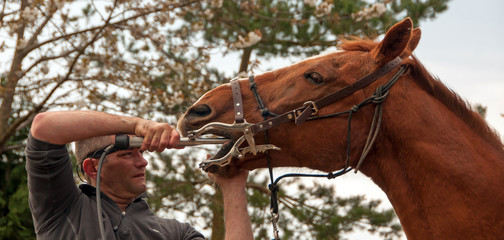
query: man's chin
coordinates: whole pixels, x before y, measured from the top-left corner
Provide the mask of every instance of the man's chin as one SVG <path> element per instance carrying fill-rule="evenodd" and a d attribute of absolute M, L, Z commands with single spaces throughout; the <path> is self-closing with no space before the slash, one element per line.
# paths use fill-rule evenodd
<path fill-rule="evenodd" d="M 147 191 L 146 185 L 144 181 L 143 183 L 138 183 L 132 186 L 132 192 L 136 194 L 137 196 Z"/>
<path fill-rule="evenodd" d="M 147 191 L 146 185 L 144 184 L 140 186 L 139 189 L 139 194 L 141 194 Z"/>

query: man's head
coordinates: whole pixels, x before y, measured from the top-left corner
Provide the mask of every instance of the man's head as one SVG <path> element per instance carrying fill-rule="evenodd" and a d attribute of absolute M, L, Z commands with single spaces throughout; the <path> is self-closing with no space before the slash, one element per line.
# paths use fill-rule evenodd
<path fill-rule="evenodd" d="M 123 198 L 134 198 L 146 191 L 145 176 L 145 168 L 148 162 L 143 158 L 142 153 L 137 147 L 133 149 L 120 150 L 108 154 L 103 163 L 101 175 L 101 190 L 110 197 Z M 82 167 L 86 179 L 91 185 L 96 186 L 97 173 L 99 160 L 103 149 L 109 145 L 114 143 L 114 136 L 102 136 L 75 142 L 75 154 Z"/>
<path fill-rule="evenodd" d="M 96 137 L 82 140 L 75 142 L 75 155 L 79 163 L 91 155 L 104 148 L 111 144 L 114 144 L 114 140 L 113 136 L 99 136 L 101 137 Z M 101 156 L 94 156 L 99 158 Z"/>

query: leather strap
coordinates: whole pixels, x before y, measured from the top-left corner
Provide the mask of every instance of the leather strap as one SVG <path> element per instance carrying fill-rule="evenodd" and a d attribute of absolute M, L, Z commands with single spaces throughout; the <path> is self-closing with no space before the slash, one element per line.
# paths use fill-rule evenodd
<path fill-rule="evenodd" d="M 312 108 L 307 107 L 302 110 L 299 110 L 296 118 L 295 119 L 295 123 L 296 125 L 300 125 L 306 121 L 312 114 L 313 113 Z"/>
<path fill-rule="evenodd" d="M 293 110 L 251 126 L 251 131 L 255 134 L 261 131 L 263 131 L 290 121 L 294 121 L 298 125 L 303 124 L 306 120 L 320 109 L 350 95 L 359 90 L 365 87 L 391 71 L 397 67 L 402 63 L 401 57 L 397 57 L 381 67 L 377 70 L 369 74 L 358 80 L 352 85 L 346 87 L 332 93 L 314 102 L 310 102 L 310 104 L 306 104 L 302 107 Z"/>
<path fill-rule="evenodd" d="M 240 85 L 238 79 L 231 80 L 231 84 L 233 99 L 233 103 L 235 115 L 235 122 L 238 123 L 242 123 L 244 122 L 244 118 L 242 97 Z"/>
<path fill-rule="evenodd" d="M 356 91 L 361 89 L 367 86 L 378 79 L 391 71 L 397 67 L 402 63 L 402 59 L 400 57 L 396 57 L 395 59 L 389 62 L 377 70 L 367 75 L 360 79 L 352 85 L 346 87 L 335 92 L 316 101 L 315 103 L 318 108 L 321 108 L 333 103 L 345 97 L 350 95 Z"/>

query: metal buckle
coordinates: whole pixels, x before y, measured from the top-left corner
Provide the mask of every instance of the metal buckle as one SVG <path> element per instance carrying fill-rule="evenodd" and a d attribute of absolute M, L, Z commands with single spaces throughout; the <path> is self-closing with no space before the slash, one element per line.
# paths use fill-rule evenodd
<path fill-rule="evenodd" d="M 310 101 L 308 101 L 303 104 L 303 107 L 307 107 L 308 105 L 312 105 L 313 112 L 309 115 L 311 116 L 315 116 L 314 115 L 318 114 L 318 108 L 315 103 L 316 102 Z M 289 114 L 287 115 L 288 119 L 293 119 L 295 120 L 302 114 L 303 110 L 299 109 L 295 110 L 291 110 L 292 114 Z"/>
<path fill-rule="evenodd" d="M 312 109 L 315 111 L 310 115 L 312 116 L 316 115 L 318 112 L 319 111 L 317 106 L 316 106 L 315 102 L 311 101 L 308 101 L 304 103 L 303 106 L 303 107 L 307 107 L 308 105 L 312 105 Z"/>

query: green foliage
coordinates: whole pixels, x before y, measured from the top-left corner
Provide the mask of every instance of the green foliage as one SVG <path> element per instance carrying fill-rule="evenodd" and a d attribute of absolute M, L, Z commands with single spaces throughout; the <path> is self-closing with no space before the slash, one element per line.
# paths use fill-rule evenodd
<path fill-rule="evenodd" d="M 400 236 L 401 226 L 393 223 L 396 214 L 391 210 L 378 210 L 379 201 L 371 201 L 367 202 L 363 196 L 358 196 L 347 198 L 339 198 L 331 185 L 322 185 L 315 182 L 314 186 L 305 189 L 305 191 L 300 191 L 290 197 L 284 196 L 283 198 L 287 209 L 283 210 L 289 212 L 294 217 L 281 217 L 287 219 L 295 219 L 299 222 L 299 226 L 305 226 L 306 229 L 300 230 L 292 226 L 291 221 L 287 221 L 282 230 L 289 229 L 288 234 L 298 238 L 304 234 L 305 238 L 322 239 L 340 239 L 344 233 L 353 231 L 357 229 L 366 229 L 371 232 L 376 232 L 385 237 Z M 296 198 L 291 197 L 300 195 Z"/>
<path fill-rule="evenodd" d="M 349 35 L 361 36 L 366 35 L 373 37 L 383 33 L 392 25 L 407 16 L 411 17 L 418 27 L 420 20 L 434 18 L 437 14 L 447 9 L 447 1 L 443 0 L 421 1 L 384 1 L 384 6 L 389 6 L 385 12 L 365 15 L 362 21 L 357 20 L 357 13 L 362 10 L 376 5 L 364 0 L 326 1 L 312 1 L 316 5 L 312 5 L 307 1 L 224 1 L 223 7 L 214 9 L 214 17 L 209 19 L 199 15 L 198 21 L 205 21 L 204 37 L 208 42 L 228 46 L 232 43 L 238 41 L 239 36 L 245 36 L 251 31 L 259 30 L 262 35 L 261 41 L 251 47 L 258 56 L 264 57 L 308 55 L 313 55 L 328 47 L 335 46 L 338 42 L 338 36 Z M 332 8 L 323 8 L 324 3 L 332 4 Z M 190 17 L 198 17 L 196 14 Z M 375 1 L 379 3 L 383 1 Z"/>
<path fill-rule="evenodd" d="M 486 117 L 487 107 L 484 106 L 480 104 L 476 104 L 475 109 L 476 112 L 478 113 L 484 118 Z"/>
<path fill-rule="evenodd" d="M 26 171 L 23 158 L 24 154 L 21 149 L 16 149 L 2 154 L 2 161 L 0 161 L 0 219 L 0 239 L 35 239 L 35 236 L 31 214 L 28 203 L 28 191 Z M 13 139 L 26 138 L 26 133 L 25 135 L 21 134 L 17 134 Z M 18 133 L 25 132 L 24 130 Z"/>

